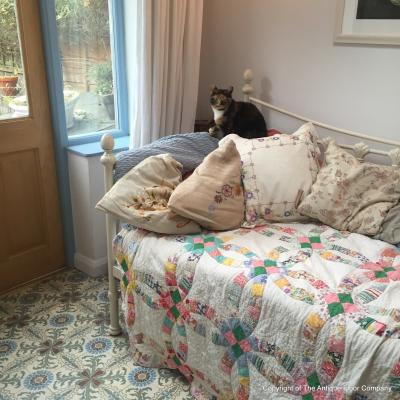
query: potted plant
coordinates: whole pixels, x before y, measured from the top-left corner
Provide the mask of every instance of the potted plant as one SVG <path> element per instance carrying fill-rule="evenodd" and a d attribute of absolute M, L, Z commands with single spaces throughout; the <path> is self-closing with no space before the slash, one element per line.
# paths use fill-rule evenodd
<path fill-rule="evenodd" d="M 96 85 L 96 92 L 100 97 L 110 119 L 115 120 L 114 96 L 113 91 L 113 80 L 112 67 L 111 62 L 106 62 L 94 66 L 91 70 L 92 79 Z"/>
<path fill-rule="evenodd" d="M 18 81 L 18 76 L 16 75 L 9 76 L 3 75 L 5 76 L 0 76 L 0 94 L 4 96 L 14 96 L 16 95 L 18 91 L 17 87 Z"/>
<path fill-rule="evenodd" d="M 4 96 L 15 96 L 18 91 L 17 87 L 18 81 L 18 73 L 22 66 L 19 46 L 18 31 L 15 8 L 15 4 L 14 0 L 2 0 L 0 3 L 0 52 L 2 55 L 2 70 L 0 73 L 0 94 Z"/>

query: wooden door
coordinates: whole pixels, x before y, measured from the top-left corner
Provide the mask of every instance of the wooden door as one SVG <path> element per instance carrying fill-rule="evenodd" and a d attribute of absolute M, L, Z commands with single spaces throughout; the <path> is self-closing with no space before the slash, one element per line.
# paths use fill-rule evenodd
<path fill-rule="evenodd" d="M 17 17 L 20 43 L 20 51 L 24 75 L 18 75 L 19 86 L 16 90 L 0 88 L 3 113 L 0 117 L 0 292 L 50 273 L 63 267 L 65 263 L 62 228 L 57 181 L 51 122 L 41 35 L 39 8 L 39 0 L 15 0 L 15 8 Z M 8 66 L 0 65 L 0 75 L 8 73 Z M 13 73 L 17 74 L 22 71 L 16 66 Z"/>

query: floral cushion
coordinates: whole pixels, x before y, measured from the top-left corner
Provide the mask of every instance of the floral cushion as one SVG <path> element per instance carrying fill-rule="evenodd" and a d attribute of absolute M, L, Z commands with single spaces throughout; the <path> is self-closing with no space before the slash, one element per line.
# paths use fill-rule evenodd
<path fill-rule="evenodd" d="M 250 227 L 261 225 L 271 221 L 297 221 L 306 220 L 296 210 L 297 205 L 302 197 L 310 192 L 312 185 L 316 178 L 319 169 L 318 158 L 320 154 L 317 142 L 318 137 L 313 124 L 309 123 L 304 125 L 291 135 L 283 134 L 270 137 L 251 139 L 245 139 L 235 135 L 228 135 L 220 143 L 230 139 L 235 142 L 242 161 L 242 174 L 245 196 L 245 207 L 246 217 L 243 226 Z"/>
<path fill-rule="evenodd" d="M 174 191 L 171 196 L 168 204 L 170 208 L 178 214 L 195 221 L 206 228 L 216 230 L 224 230 L 236 228 L 240 226 L 244 217 L 244 201 L 243 192 L 241 184 L 241 177 L 240 156 L 233 141 L 228 140 L 221 146 L 208 155 L 191 176 L 181 183 Z"/>
<path fill-rule="evenodd" d="M 196 223 L 176 214 L 168 208 L 167 203 L 172 192 L 181 181 L 181 173 L 182 165 L 167 153 L 147 158 L 123 176 L 105 195 L 95 207 L 100 210 L 112 214 L 121 220 L 140 228 L 159 233 L 172 234 L 183 234 L 196 233 L 201 230 L 200 226 Z"/>
<path fill-rule="evenodd" d="M 398 204 L 391 208 L 383 221 L 380 232 L 373 238 L 381 240 L 395 245 L 400 244 L 400 204 Z"/>
<path fill-rule="evenodd" d="M 400 173 L 398 169 L 393 167 L 360 162 L 352 155 L 339 147 L 335 142 L 331 140 L 325 154 L 325 165 L 320 171 L 311 192 L 302 202 L 298 208 L 299 212 L 305 215 L 316 219 L 334 228 L 373 236 L 379 232 L 384 219 L 388 211 L 399 201 L 400 193 Z"/>

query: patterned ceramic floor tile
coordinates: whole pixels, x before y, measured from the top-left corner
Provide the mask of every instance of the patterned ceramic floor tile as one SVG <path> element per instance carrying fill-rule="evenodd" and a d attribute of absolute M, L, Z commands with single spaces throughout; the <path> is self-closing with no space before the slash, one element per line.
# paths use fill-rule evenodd
<path fill-rule="evenodd" d="M 71 269 L 26 287 L 14 291 L 0 297 L 0 400 L 50 399 L 57 400 L 83 399 L 106 400 L 126 399 L 147 400 L 188 400 L 192 398 L 189 392 L 189 385 L 176 372 L 163 369 L 144 368 L 133 364 L 126 334 L 114 338 L 107 334 L 108 313 L 107 282 L 105 277 L 91 278 L 76 270 Z"/>

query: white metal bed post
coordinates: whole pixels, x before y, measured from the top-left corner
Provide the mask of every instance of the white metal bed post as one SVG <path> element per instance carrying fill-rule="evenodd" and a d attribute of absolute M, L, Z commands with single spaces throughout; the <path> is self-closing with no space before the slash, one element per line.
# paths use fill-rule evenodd
<path fill-rule="evenodd" d="M 116 233 L 116 220 L 107 212 L 106 217 L 107 252 L 108 266 L 108 273 L 109 287 L 108 296 L 110 303 L 110 324 L 109 331 L 110 335 L 117 335 L 121 333 L 121 328 L 119 322 L 118 299 L 118 293 L 115 279 L 113 275 L 113 270 L 114 258 L 112 250 L 112 241 Z M 101 146 L 105 153 L 101 157 L 101 162 L 104 167 L 104 180 L 105 192 L 109 191 L 113 185 L 113 168 L 116 160 L 113 153 L 114 145 L 114 140 L 112 135 L 104 134 L 101 139 Z"/>
<path fill-rule="evenodd" d="M 242 86 L 242 91 L 244 95 L 244 100 L 245 102 L 249 102 L 250 96 L 254 91 L 254 89 L 251 83 L 253 79 L 253 73 L 251 69 L 246 69 L 244 72 L 243 76 L 245 83 L 243 87 Z"/>

